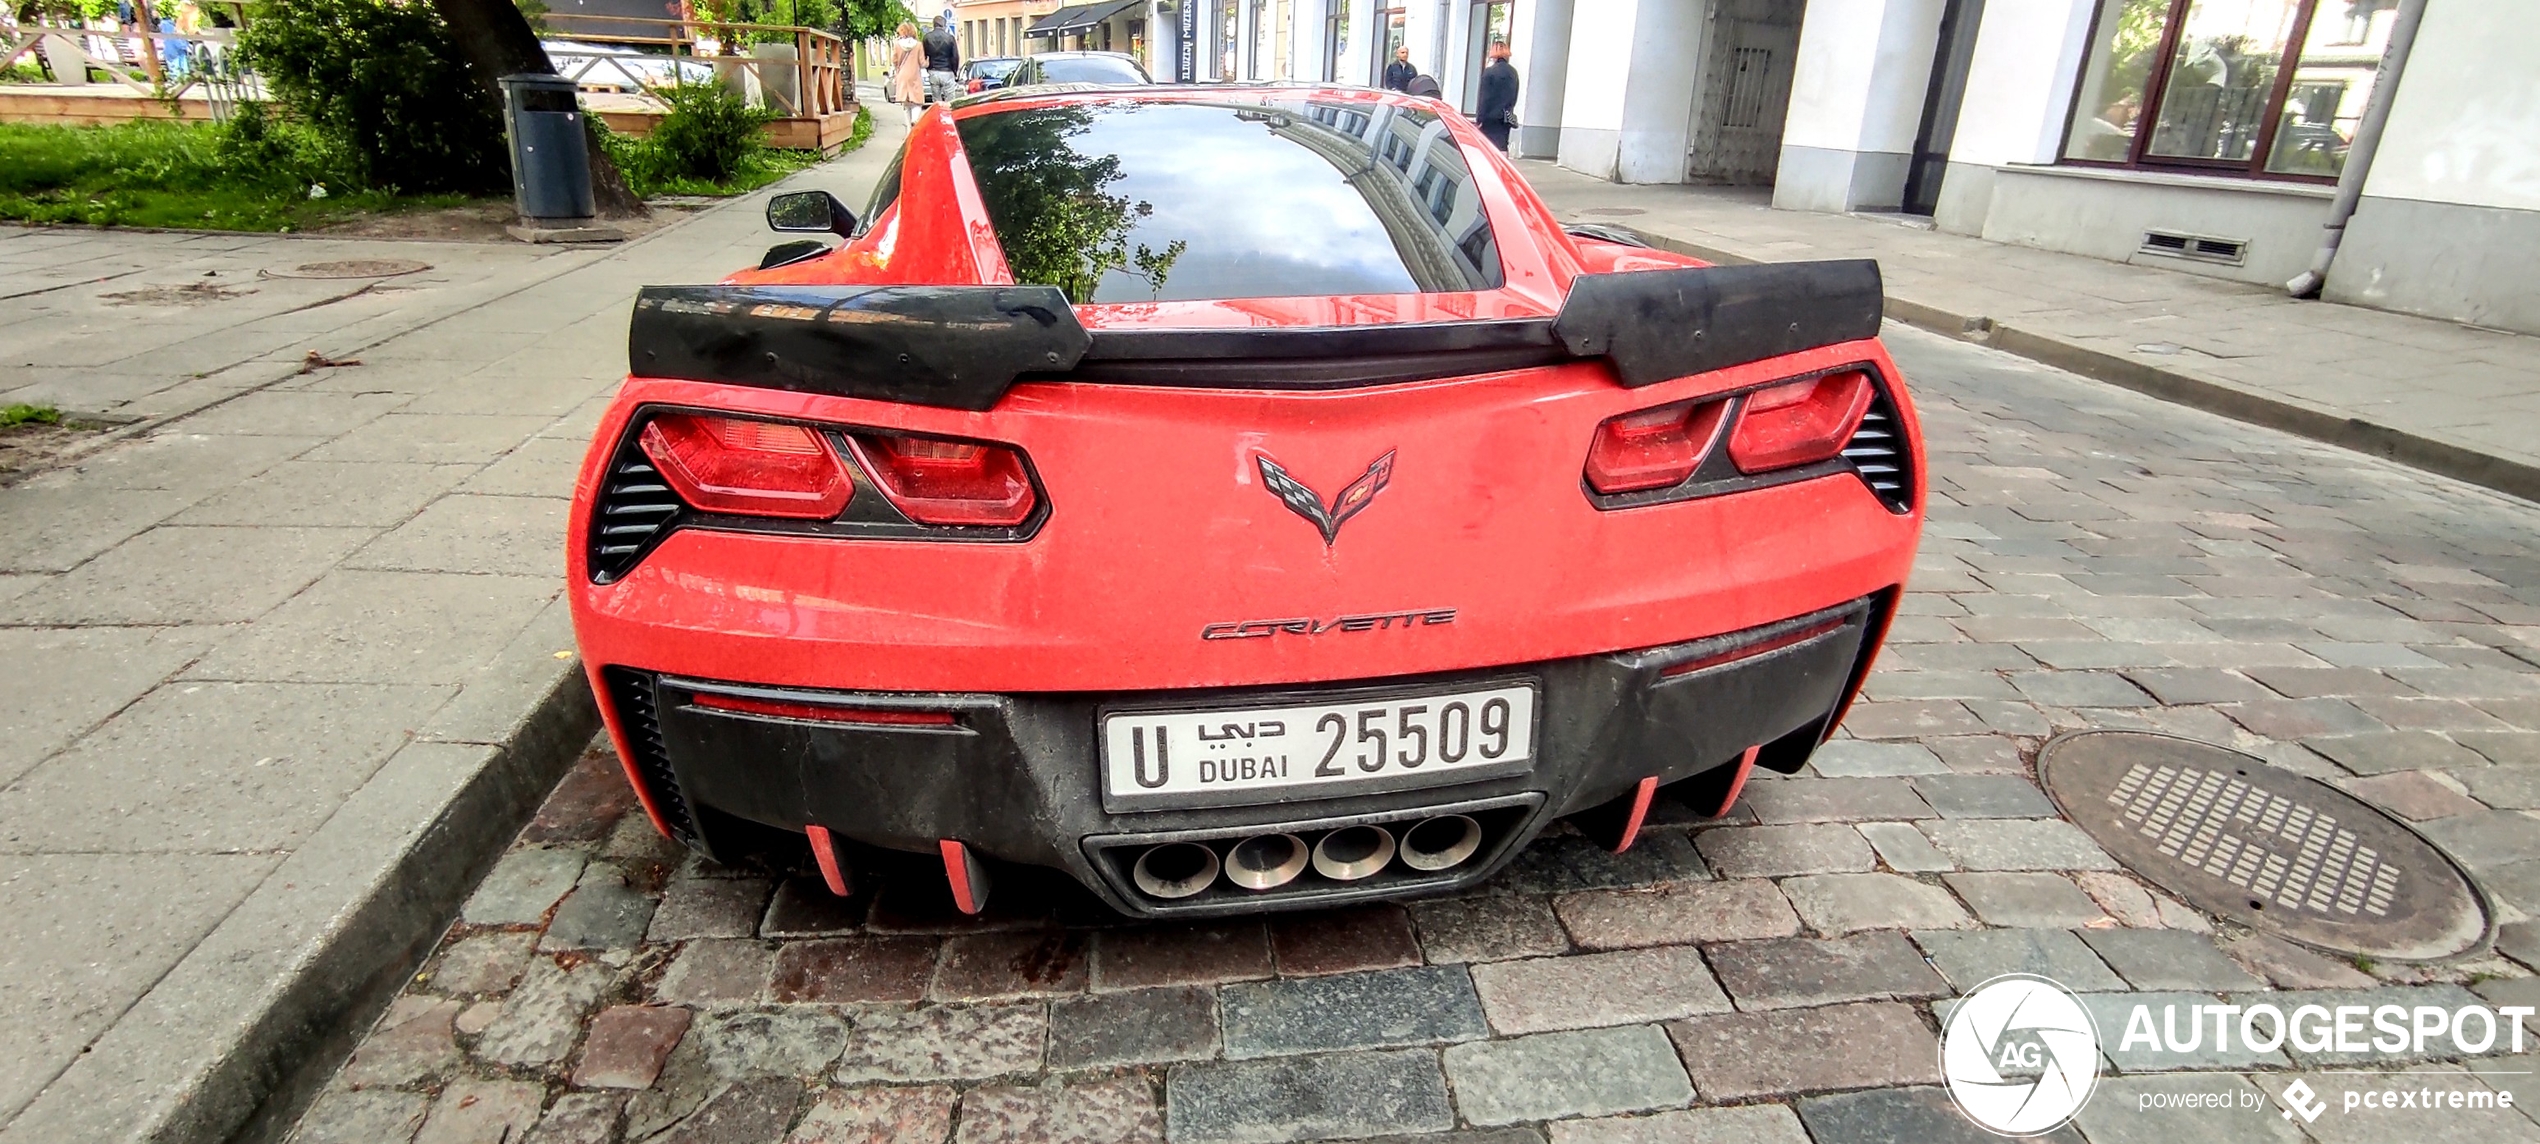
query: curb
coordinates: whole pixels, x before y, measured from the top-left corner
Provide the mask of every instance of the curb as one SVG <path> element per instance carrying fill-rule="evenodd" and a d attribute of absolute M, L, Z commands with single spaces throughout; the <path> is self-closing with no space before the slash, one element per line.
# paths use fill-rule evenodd
<path fill-rule="evenodd" d="M 323 1089 L 370 1026 L 435 948 L 461 907 L 600 728 L 599 712 L 578 657 L 570 663 L 525 717 L 512 741 L 492 748 L 488 758 L 388 863 L 337 923 L 334 940 L 316 948 L 264 1009 L 215 1060 L 194 1086 L 199 1093 L 149 1135 L 153 1142 L 280 1140 Z"/>
<path fill-rule="evenodd" d="M 2356 417 L 2327 412 L 2260 392 L 2236 387 L 2153 366 L 1977 316 L 1962 315 L 1890 294 L 1886 297 L 1887 317 L 1938 335 L 1996 349 L 2150 397 L 2359 452 L 2527 500 L 2540 501 L 2540 468 Z M 1654 247 L 1720 264 L 1753 264 L 1760 260 L 1622 224 L 1602 223 L 1637 235 Z"/>

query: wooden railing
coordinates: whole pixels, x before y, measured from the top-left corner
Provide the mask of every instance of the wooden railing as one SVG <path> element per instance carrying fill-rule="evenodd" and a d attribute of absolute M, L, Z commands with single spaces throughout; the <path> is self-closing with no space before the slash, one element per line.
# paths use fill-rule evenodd
<path fill-rule="evenodd" d="M 234 48 L 234 31 L 214 28 L 196 33 L 164 33 L 30 25 L 20 27 L 13 37 L 0 38 L 0 69 L 37 56 L 39 49 L 56 74 L 56 84 L 87 84 L 86 72 L 93 68 L 141 94 L 174 99 L 200 86 L 219 105 L 261 95 L 252 78 L 236 67 L 229 54 Z M 66 68 L 79 68 L 78 80 L 62 80 L 58 75 Z M 175 47 L 176 60 L 166 59 L 170 47 Z"/>
<path fill-rule="evenodd" d="M 547 54 L 559 73 L 584 87 L 626 91 L 661 103 L 657 89 L 681 82 L 738 80 L 758 92 L 765 106 L 785 118 L 814 119 L 847 111 L 852 105 L 846 42 L 832 34 L 807 27 L 553 13 L 543 19 Z M 790 46 L 791 54 L 753 55 L 755 47 Z M 557 43 L 588 45 L 588 51 Z"/>

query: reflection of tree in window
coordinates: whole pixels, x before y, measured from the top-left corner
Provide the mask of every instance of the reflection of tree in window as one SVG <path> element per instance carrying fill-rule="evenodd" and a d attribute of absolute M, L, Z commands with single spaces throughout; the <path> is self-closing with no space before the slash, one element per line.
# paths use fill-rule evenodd
<path fill-rule="evenodd" d="M 1160 251 L 1142 243 L 1132 249 L 1126 239 L 1137 220 L 1153 214 L 1153 204 L 1106 192 L 1123 174 L 1119 157 L 1086 155 L 1075 150 L 1068 139 L 1085 132 L 1093 117 L 1089 107 L 1062 107 L 986 116 L 964 124 L 964 142 L 986 207 L 1016 282 L 1057 286 L 1075 303 L 1091 302 L 1106 273 L 1130 269 L 1159 296 L 1172 267 L 1188 244 L 1178 239 Z"/>
<path fill-rule="evenodd" d="M 2068 158 L 2113 161 L 2127 160 L 2138 127 L 2149 78 L 2164 34 L 2170 0 L 2106 0 L 2100 16 L 2099 41 L 2084 75 L 2080 100 L 2066 152 Z"/>

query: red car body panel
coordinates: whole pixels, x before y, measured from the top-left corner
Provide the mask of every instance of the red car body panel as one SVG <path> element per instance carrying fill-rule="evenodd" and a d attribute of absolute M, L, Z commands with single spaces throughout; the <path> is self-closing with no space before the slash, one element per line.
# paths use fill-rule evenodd
<path fill-rule="evenodd" d="M 1855 343 L 1638 390 L 1619 389 L 1592 364 L 1316 395 L 1064 384 L 1020 387 L 985 414 L 652 379 L 630 380 L 599 436 L 612 442 L 632 409 L 652 403 L 1011 442 L 1035 461 L 1051 515 L 1030 543 L 977 545 L 681 530 L 616 584 L 592 586 L 575 547 L 576 620 L 588 660 L 809 687 L 892 690 L 1067 691 L 1286 684 L 1453 670 L 1670 643 L 1731 631 L 1827 606 L 1902 582 L 1910 568 L 1916 520 L 1892 513 L 1849 473 L 1700 501 L 1599 510 L 1580 489 L 1577 474 L 1597 424 L 1617 414 L 1863 360 L 1894 370 L 1876 343 Z M 1390 485 L 1326 547 L 1319 533 L 1262 488 L 1251 458 L 1263 452 L 1328 497 L 1389 451 L 1398 453 Z M 1453 609 L 1452 624 L 1202 641 L 1210 624 Z M 586 519 L 599 472 L 586 466 L 575 519 Z"/>
<path fill-rule="evenodd" d="M 1850 472 L 1672 503 L 1601 508 L 1583 484 L 1581 466 L 1601 422 L 1618 415 L 1861 363 L 1882 380 L 1908 448 L 1919 457 L 1920 427 L 1893 361 L 1874 339 L 1833 345 L 1629 389 L 1598 361 L 1322 392 L 1027 381 L 985 412 L 670 378 L 631 376 L 602 420 L 577 484 L 568 554 L 576 634 L 622 758 L 655 821 L 671 834 L 602 672 L 612 666 L 756 685 L 865 692 L 1110 693 L 1314 684 L 1448 673 L 1649 648 L 1749 629 L 1900 589 L 1910 570 L 1927 492 L 1915 463 L 1907 511 L 1894 511 Z M 984 544 L 681 528 L 615 581 L 595 583 L 585 542 L 607 469 L 634 417 L 664 407 L 1003 442 L 1030 458 L 1048 513 L 1026 541 Z M 1579 275 L 1703 265 L 1666 252 L 1571 237 L 1502 156 L 1465 121 L 1445 115 L 1495 232 L 1506 285 L 1478 292 L 1177 301 L 1075 307 L 1090 330 L 1364 326 L 1553 317 Z M 901 193 L 858 235 L 823 257 L 727 277 L 729 284 L 1003 285 L 1014 282 L 963 153 L 956 118 L 1107 96 L 1009 93 L 928 111 L 913 128 L 899 170 Z M 1331 541 L 1264 487 L 1254 459 L 1265 454 L 1327 499 L 1391 452 L 1391 483 Z M 1296 89 L 1153 90 L 1138 99 L 1276 102 L 1301 98 Z M 1232 624 L 1310 619 L 1307 633 L 1202 639 Z M 1392 93 L 1317 88 L 1314 99 L 1434 106 Z M 1333 625 L 1341 616 L 1423 616 L 1362 631 Z M 1888 613 L 1874 610 L 1863 661 L 1877 646 Z"/>

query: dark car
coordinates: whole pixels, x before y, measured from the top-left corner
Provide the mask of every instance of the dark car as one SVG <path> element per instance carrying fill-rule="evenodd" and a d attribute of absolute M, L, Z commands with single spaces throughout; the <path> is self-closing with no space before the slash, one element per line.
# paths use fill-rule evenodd
<path fill-rule="evenodd" d="M 967 92 L 974 93 L 995 89 L 1006 85 L 1009 79 L 1024 61 L 1018 57 L 990 57 L 971 60 L 964 65 L 961 75 Z"/>
<path fill-rule="evenodd" d="M 1881 281 L 1866 260 L 1712 267 L 1610 231 L 1567 232 L 1477 128 L 1432 101 L 1348 87 L 1016 87 L 931 109 L 888 168 L 862 220 L 821 190 L 774 196 L 772 226 L 834 234 L 709 286 L 646 287 L 631 317 L 631 375 L 599 420 L 571 512 L 570 591 L 579 647 L 637 794 L 661 832 L 720 860 L 807 850 L 836 894 L 877 848 L 938 858 L 957 906 L 980 909 L 989 868 L 1051 867 L 1130 915 L 1219 915 L 1458 892 L 1489 878 L 1558 819 L 1613 851 L 1631 846 L 1662 785 L 1679 814 L 1726 814 L 1752 771 L 1797 772 L 1842 719 L 1899 604 L 1926 501 L 1914 408 L 1879 336 Z"/>
<path fill-rule="evenodd" d="M 1154 81 L 1131 55 L 1112 52 L 1051 52 L 1028 57 L 1007 79 L 1004 86 L 1017 87 L 1054 84 L 1150 85 Z"/>

